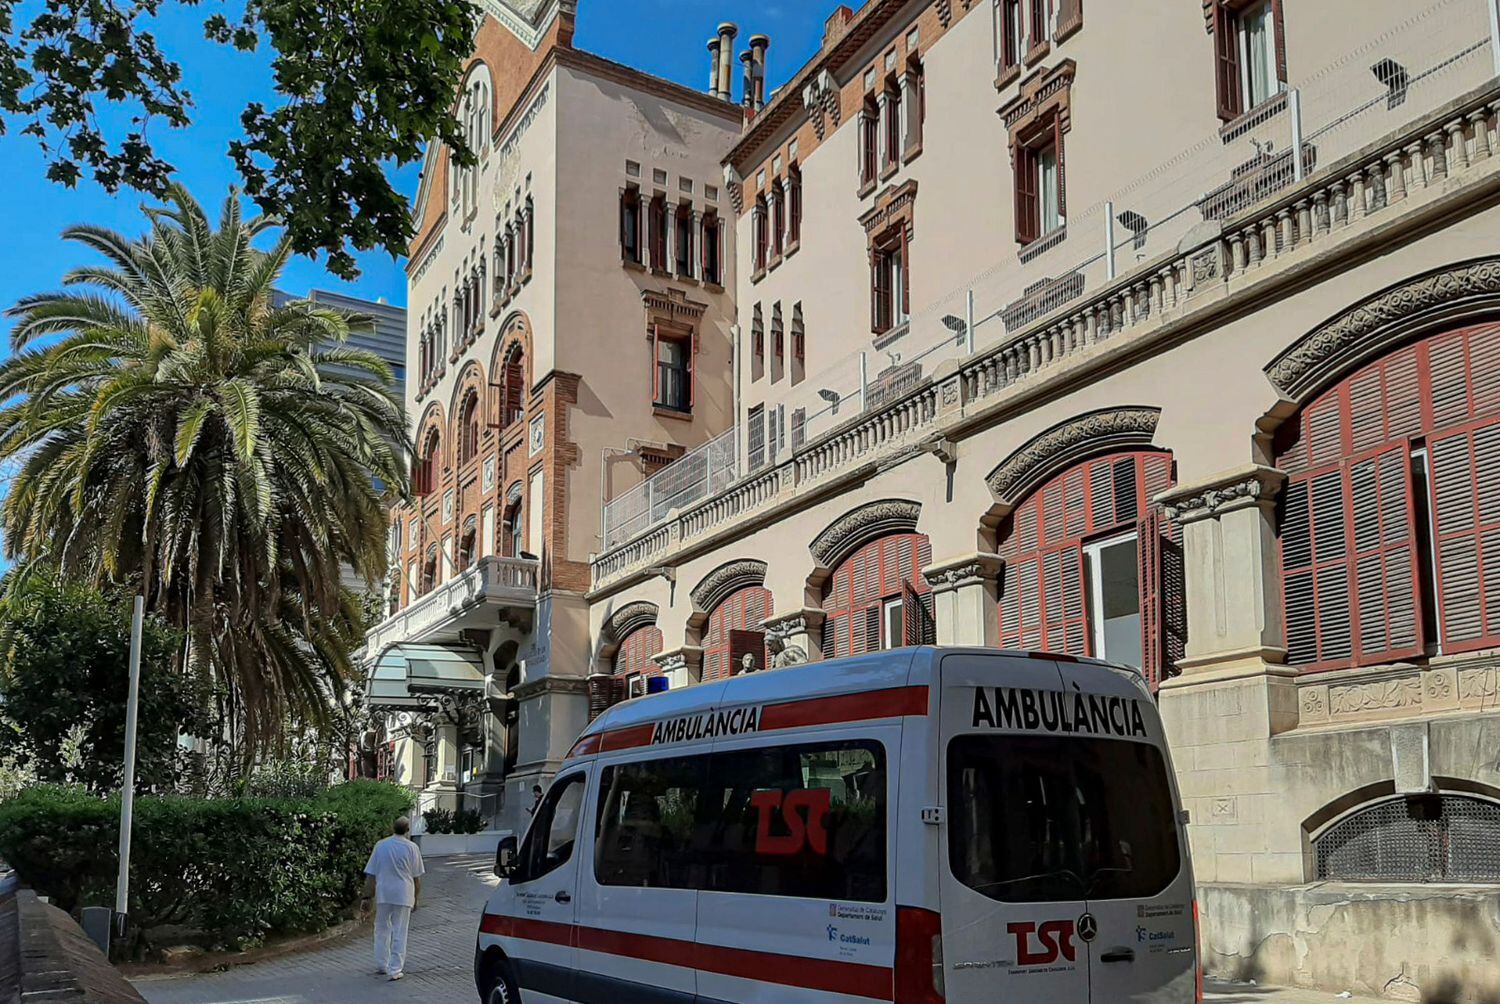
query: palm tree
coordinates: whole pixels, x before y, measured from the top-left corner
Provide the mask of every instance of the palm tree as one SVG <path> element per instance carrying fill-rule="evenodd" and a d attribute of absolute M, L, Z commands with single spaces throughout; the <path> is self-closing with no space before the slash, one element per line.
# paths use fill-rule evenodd
<path fill-rule="evenodd" d="M 64 278 L 65 290 L 26 297 L 13 308 L 12 357 L 0 365 L 0 461 L 17 463 L 2 513 L 6 553 L 13 561 L 50 563 L 67 578 L 129 584 L 144 591 L 149 608 L 186 632 L 185 662 L 226 684 L 248 749 L 278 734 L 288 715 L 321 722 L 355 676 L 354 653 L 363 640 L 359 602 L 340 582 L 344 566 L 374 585 L 387 571 L 385 493 L 406 493 L 409 449 L 403 407 L 391 393 L 392 372 L 376 355 L 347 346 L 348 332 L 371 321 L 301 302 L 272 306 L 272 287 L 292 252 L 284 237 L 266 252 L 251 245 L 275 223 L 265 218 L 245 220 L 231 191 L 215 230 L 201 206 L 180 186 L 170 190 L 164 207 L 146 209 L 150 232 L 135 241 L 99 227 L 75 226 L 63 234 L 103 255 L 108 264 L 75 269 Z"/>

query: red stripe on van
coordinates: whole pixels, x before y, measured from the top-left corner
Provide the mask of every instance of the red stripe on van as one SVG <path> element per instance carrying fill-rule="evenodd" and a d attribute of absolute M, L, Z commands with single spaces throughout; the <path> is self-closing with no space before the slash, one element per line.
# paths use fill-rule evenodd
<path fill-rule="evenodd" d="M 831 724 L 913 715 L 927 715 L 929 692 L 927 687 L 911 686 L 870 692 L 809 699 L 766 706 L 762 711 L 759 729 L 763 731 Z"/>
<path fill-rule="evenodd" d="M 893 1001 L 893 969 L 858 963 L 775 954 L 630 933 L 485 913 L 481 918 L 480 933 L 580 948 L 590 951 L 694 969 L 754 981 L 860 996 L 881 1001 Z"/>
<path fill-rule="evenodd" d="M 757 730 L 767 731 L 907 716 L 924 716 L 928 713 L 929 691 L 926 686 L 908 686 L 868 692 L 799 700 L 764 705 Z M 568 758 L 651 745 L 655 722 L 606 731 L 581 738 L 569 752 Z"/>

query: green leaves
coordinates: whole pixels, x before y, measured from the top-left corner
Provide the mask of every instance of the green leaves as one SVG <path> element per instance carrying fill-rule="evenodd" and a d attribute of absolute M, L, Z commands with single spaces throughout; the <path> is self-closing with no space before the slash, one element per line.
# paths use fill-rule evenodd
<path fill-rule="evenodd" d="M 289 249 L 284 241 L 262 253 L 251 242 L 268 221 L 242 218 L 232 193 L 215 226 L 188 193 L 173 186 L 168 204 L 148 211 L 149 232 L 137 240 L 82 226 L 67 235 L 102 254 L 104 264 L 71 272 L 68 290 L 26 297 L 12 311 L 19 351 L 0 364 L 0 458 L 19 465 L 3 508 L 6 553 L 15 561 L 46 560 L 72 580 L 141 584 L 152 610 L 187 632 L 179 660 L 228 682 L 250 744 L 274 737 L 289 715 L 316 724 L 328 715 L 328 697 L 350 684 L 362 635 L 358 610 L 341 583 L 345 566 L 374 585 L 386 572 L 385 491 L 406 491 L 406 419 L 384 362 L 346 345 L 350 326 L 365 320 L 297 301 L 272 309 L 269 299 Z"/>
<path fill-rule="evenodd" d="M 272 46 L 276 99 L 248 104 L 240 119 L 246 135 L 228 146 L 249 194 L 264 212 L 284 220 L 292 248 L 302 254 L 327 253 L 330 270 L 346 278 L 358 274 L 351 251 L 385 247 L 394 257 L 404 253 L 414 229 L 406 201 L 388 182 L 384 168 L 417 160 L 430 143 L 444 143 L 463 159 L 473 158 L 451 111 L 480 12 L 470 0 L 380 0 L 249 0 L 238 22 L 216 12 L 204 19 L 204 37 L 241 51 L 255 50 L 263 36 Z M 47 178 L 72 188 L 87 173 L 110 193 L 126 187 L 165 197 L 176 168 L 155 154 L 146 127 L 156 121 L 178 128 L 189 124 L 194 100 L 180 85 L 182 70 L 145 27 L 164 0 L 103 4 L 90 0 L 46 0 L 27 24 L 14 23 L 15 0 L 0 0 L 0 136 L 9 124 L 36 138 L 47 159 Z M 94 111 L 101 100 L 134 108 L 133 126 L 120 135 L 106 133 Z"/>

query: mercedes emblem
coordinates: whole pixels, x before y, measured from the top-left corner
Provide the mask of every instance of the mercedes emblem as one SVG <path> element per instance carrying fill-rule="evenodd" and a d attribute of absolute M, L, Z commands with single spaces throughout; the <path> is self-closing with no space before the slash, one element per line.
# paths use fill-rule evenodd
<path fill-rule="evenodd" d="M 1086 943 L 1092 942 L 1097 934 L 1097 922 L 1091 913 L 1086 912 L 1077 919 L 1077 933 L 1081 940 Z"/>

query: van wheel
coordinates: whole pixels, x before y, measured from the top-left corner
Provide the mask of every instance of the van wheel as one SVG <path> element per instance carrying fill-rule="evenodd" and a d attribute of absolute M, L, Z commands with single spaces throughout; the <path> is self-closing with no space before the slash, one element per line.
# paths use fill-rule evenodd
<path fill-rule="evenodd" d="M 510 983 L 503 973 L 495 972 L 494 981 L 485 994 L 482 1004 L 519 1004 L 519 994 Z"/>

